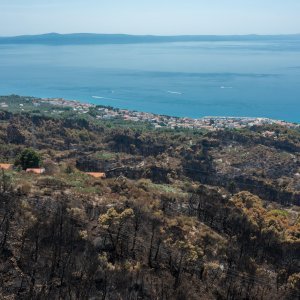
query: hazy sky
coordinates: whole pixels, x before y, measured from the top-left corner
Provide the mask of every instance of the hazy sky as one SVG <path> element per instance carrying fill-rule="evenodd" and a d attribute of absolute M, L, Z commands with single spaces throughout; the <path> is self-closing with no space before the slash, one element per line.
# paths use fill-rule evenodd
<path fill-rule="evenodd" d="M 181 34 L 247 34 L 251 33 L 266 34 L 300 33 L 300 0 L 12 0 L 11 0 L 0 0 L 0 35 L 33 34 L 51 32 L 67 33 L 74 32 L 117 33 L 170 35 Z"/>

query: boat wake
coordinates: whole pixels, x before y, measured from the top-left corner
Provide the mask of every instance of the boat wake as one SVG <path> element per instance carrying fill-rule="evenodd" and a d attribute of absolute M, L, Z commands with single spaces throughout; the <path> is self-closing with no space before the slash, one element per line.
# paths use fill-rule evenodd
<path fill-rule="evenodd" d="M 92 98 L 97 99 L 104 99 L 104 97 L 98 96 L 92 96 Z"/>
<path fill-rule="evenodd" d="M 93 99 L 102 99 L 116 101 L 123 102 L 127 102 L 125 100 L 114 98 L 99 96 L 92 96 Z"/>
<path fill-rule="evenodd" d="M 182 95 L 182 93 L 181 92 L 173 91 L 167 91 L 167 93 L 173 94 Z"/>

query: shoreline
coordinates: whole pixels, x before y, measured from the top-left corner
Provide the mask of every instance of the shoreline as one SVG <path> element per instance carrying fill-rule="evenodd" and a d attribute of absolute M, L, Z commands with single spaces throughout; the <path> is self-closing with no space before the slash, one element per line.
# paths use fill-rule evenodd
<path fill-rule="evenodd" d="M 295 123 L 263 117 L 227 116 L 205 116 L 200 118 L 180 117 L 145 112 L 141 112 L 132 110 L 119 108 L 103 105 L 98 105 L 90 103 L 84 103 L 77 100 L 69 100 L 62 98 L 41 98 L 36 100 L 39 102 L 45 102 L 52 105 L 71 108 L 81 114 L 86 114 L 92 108 L 97 110 L 98 114 L 96 115 L 96 119 L 102 119 L 106 120 L 115 119 L 123 119 L 124 121 L 143 122 L 149 122 L 156 128 L 161 128 L 165 127 L 173 129 L 177 127 L 195 129 L 205 129 L 211 131 L 222 129 L 237 129 L 248 128 L 253 126 L 276 125 L 285 126 L 291 128 L 300 128 L 300 123 Z"/>
<path fill-rule="evenodd" d="M 56 116 L 63 115 L 67 110 L 78 115 L 88 115 L 96 120 L 112 121 L 115 120 L 142 123 L 148 124 L 156 129 L 174 129 L 178 128 L 195 129 L 213 131 L 228 129 L 237 129 L 250 128 L 254 126 L 259 126 L 276 125 L 288 128 L 300 129 L 300 123 L 296 123 L 264 117 L 232 116 L 205 116 L 198 118 L 186 117 L 182 117 L 125 109 L 104 105 L 100 105 L 84 102 L 77 100 L 68 100 L 64 98 L 50 97 L 43 98 L 39 97 L 14 95 L 0 96 L 0 109 L 13 112 L 31 112 L 38 111 L 43 114 Z"/>

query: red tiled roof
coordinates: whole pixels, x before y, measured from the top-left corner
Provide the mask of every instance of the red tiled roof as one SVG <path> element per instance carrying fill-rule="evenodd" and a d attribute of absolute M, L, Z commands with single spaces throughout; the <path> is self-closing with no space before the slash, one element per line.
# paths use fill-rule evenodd
<path fill-rule="evenodd" d="M 0 163 L 0 169 L 4 170 L 8 170 L 12 168 L 13 165 L 11 164 L 4 163 Z"/>
<path fill-rule="evenodd" d="M 42 174 L 46 171 L 45 170 L 44 168 L 30 168 L 26 169 L 27 174 L 28 173 Z"/>
<path fill-rule="evenodd" d="M 105 173 L 95 172 L 87 172 L 85 173 L 95 178 L 106 178 L 106 174 Z"/>

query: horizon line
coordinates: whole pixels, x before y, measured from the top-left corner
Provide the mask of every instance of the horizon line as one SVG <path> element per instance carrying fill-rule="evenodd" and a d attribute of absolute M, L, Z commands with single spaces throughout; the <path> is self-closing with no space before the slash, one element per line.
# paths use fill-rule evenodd
<path fill-rule="evenodd" d="M 266 33 L 256 33 L 234 34 L 236 33 L 228 34 L 208 34 L 210 33 L 204 34 L 149 34 L 145 33 L 145 34 L 118 33 L 105 33 L 97 32 L 99 33 L 93 32 L 71 32 L 67 33 L 55 32 L 47 32 L 43 33 L 38 33 L 34 34 L 34 33 L 11 35 L 0 35 L 0 38 L 12 38 L 19 37 L 34 36 L 57 35 L 62 35 L 60 36 L 69 35 L 78 35 L 80 34 L 85 35 L 83 34 L 90 35 L 117 35 L 126 36 L 149 37 L 187 37 L 212 36 L 229 37 L 234 36 L 238 37 L 247 36 L 263 36 L 261 37 L 268 36 L 295 36 L 300 35 L 300 31 L 299 33 L 274 33 L 270 34 Z"/>

